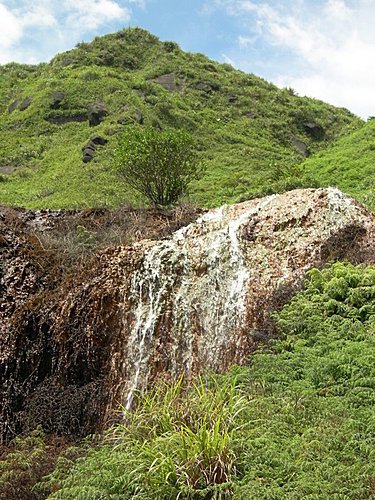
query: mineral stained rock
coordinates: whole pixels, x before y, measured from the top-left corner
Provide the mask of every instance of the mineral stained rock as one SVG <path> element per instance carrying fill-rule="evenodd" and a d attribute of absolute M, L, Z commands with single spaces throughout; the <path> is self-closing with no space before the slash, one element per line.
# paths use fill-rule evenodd
<path fill-rule="evenodd" d="M 135 391 L 144 388 L 161 375 L 176 376 L 183 372 L 190 374 L 207 370 L 224 371 L 233 363 L 242 363 L 259 339 L 272 335 L 274 328 L 269 312 L 282 306 L 303 283 L 305 272 L 312 267 L 321 267 L 330 261 L 344 259 L 357 263 L 375 264 L 375 215 L 334 188 L 294 191 L 212 210 L 168 238 L 158 241 L 144 240 L 132 246 L 111 248 L 99 254 L 86 274 L 72 277 L 61 288 L 61 292 L 36 301 L 40 269 L 18 250 L 22 245 L 9 248 L 9 236 L 6 228 L 2 255 L 0 321 L 0 377 L 4 381 L 1 405 L 3 437 L 40 422 L 49 431 L 74 434 L 82 434 L 101 429 L 119 403 L 131 409 Z"/>

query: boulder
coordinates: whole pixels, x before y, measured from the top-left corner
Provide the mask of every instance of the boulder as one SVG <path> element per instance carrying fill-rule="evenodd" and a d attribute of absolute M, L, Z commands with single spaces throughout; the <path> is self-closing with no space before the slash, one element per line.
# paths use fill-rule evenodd
<path fill-rule="evenodd" d="M 98 101 L 95 103 L 89 104 L 88 109 L 88 115 L 89 125 L 91 126 L 95 126 L 99 125 L 108 114 L 108 110 L 103 102 Z"/>
<path fill-rule="evenodd" d="M 320 140 L 324 138 L 325 134 L 325 132 L 322 126 L 315 122 L 310 121 L 312 122 L 303 122 L 303 127 L 306 133 L 316 140 Z"/>
<path fill-rule="evenodd" d="M 94 135 L 86 145 L 82 147 L 83 156 L 81 160 L 85 163 L 87 163 L 93 159 L 95 155 L 95 153 L 97 146 L 101 146 L 105 145 L 108 141 L 107 139 L 99 135 Z"/>
<path fill-rule="evenodd" d="M 91 161 L 94 157 L 95 153 L 90 151 L 85 151 L 82 158 L 83 163 L 87 163 Z"/>
<path fill-rule="evenodd" d="M 98 145 L 102 146 L 108 143 L 108 139 L 105 138 L 99 135 L 95 135 L 90 139 L 90 143 L 96 146 Z"/>
<path fill-rule="evenodd" d="M 183 78 L 176 78 L 175 74 L 173 73 L 168 73 L 170 74 L 165 74 L 160 76 L 153 80 L 157 83 L 161 85 L 167 90 L 171 92 L 177 91 L 182 92 L 184 87 L 185 81 Z"/>
<path fill-rule="evenodd" d="M 20 102 L 20 100 L 19 99 L 15 99 L 10 105 L 8 108 L 9 113 L 12 113 L 17 107 Z"/>
<path fill-rule="evenodd" d="M 60 108 L 62 103 L 66 96 L 64 92 L 62 91 L 53 91 L 51 97 L 52 100 L 50 105 L 51 109 L 58 109 Z"/>
<path fill-rule="evenodd" d="M 309 149 L 305 143 L 299 139 L 295 137 L 292 137 L 291 142 L 292 145 L 300 152 L 306 157 L 309 157 L 310 155 L 311 154 Z"/>
<path fill-rule="evenodd" d="M 202 82 L 197 82 L 195 85 L 195 89 L 203 92 L 208 94 L 212 92 L 213 91 L 213 87 L 210 84 Z"/>
<path fill-rule="evenodd" d="M 30 105 L 32 102 L 32 98 L 30 97 L 26 97 L 19 106 L 19 110 L 22 111 L 26 110 Z"/>

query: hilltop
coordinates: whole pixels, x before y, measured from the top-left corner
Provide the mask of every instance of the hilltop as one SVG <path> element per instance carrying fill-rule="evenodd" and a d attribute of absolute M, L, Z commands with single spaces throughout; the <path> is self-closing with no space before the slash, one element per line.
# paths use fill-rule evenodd
<path fill-rule="evenodd" d="M 121 183 L 112 169 L 112 156 L 118 138 L 130 124 L 149 125 L 158 129 L 185 128 L 195 137 L 200 156 L 207 164 L 206 176 L 192 185 L 191 194 L 193 200 L 201 206 L 214 206 L 237 201 L 270 191 L 270 181 L 282 190 L 283 178 L 293 177 L 293 187 L 314 185 L 314 179 L 296 176 L 296 168 L 309 156 L 325 150 L 339 137 L 353 131 L 360 133 L 364 123 L 348 111 L 312 99 L 296 96 L 292 89 L 280 89 L 260 78 L 210 60 L 204 55 L 183 52 L 175 42 L 162 42 L 148 32 L 138 28 L 132 28 L 94 39 L 91 43 L 80 43 L 73 50 L 57 55 L 49 63 L 32 66 L 13 63 L 0 67 L 0 203 L 31 208 L 79 208 L 143 203 L 135 193 Z M 93 137 L 96 144 L 89 152 L 87 145 Z"/>

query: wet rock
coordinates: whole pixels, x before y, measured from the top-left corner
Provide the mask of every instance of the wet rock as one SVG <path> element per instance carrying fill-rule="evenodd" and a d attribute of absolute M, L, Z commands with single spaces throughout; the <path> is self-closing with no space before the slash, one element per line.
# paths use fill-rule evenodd
<path fill-rule="evenodd" d="M 316 140 L 320 140 L 324 138 L 325 134 L 323 127 L 315 122 L 303 122 L 303 127 L 306 133 Z"/>
<path fill-rule="evenodd" d="M 17 99 L 13 101 L 8 108 L 9 113 L 12 113 L 17 107 L 20 102 L 20 101 L 21 100 Z"/>
<path fill-rule="evenodd" d="M 52 101 L 50 105 L 51 109 L 58 109 L 60 108 L 62 103 L 66 96 L 64 92 L 62 91 L 54 91 L 51 96 Z"/>
<path fill-rule="evenodd" d="M 80 424 L 70 431 L 77 434 L 99 430 L 119 401 L 131 408 L 135 388 L 144 388 L 162 373 L 176 376 L 183 372 L 190 374 L 208 370 L 224 371 L 233 363 L 242 363 L 253 350 L 255 341 L 274 332 L 270 312 L 282 306 L 302 285 L 306 271 L 312 267 L 321 267 L 331 260 L 344 259 L 357 263 L 375 264 L 375 215 L 336 189 L 308 189 L 289 192 L 210 211 L 191 224 L 162 240 L 143 240 L 131 246 L 118 246 L 99 253 L 91 263 L 85 275 L 71 276 L 55 294 L 46 294 L 42 303 L 40 299 L 42 260 L 33 260 L 38 242 L 22 241 L 9 218 L 0 218 L 1 280 L 3 293 L 0 300 L 0 377 L 3 382 L 3 399 L 0 403 L 2 434 L 14 428 L 22 428 L 25 412 L 30 414 L 32 396 L 38 394 L 40 409 L 49 388 L 58 383 L 63 394 L 71 394 L 81 411 L 63 410 L 79 416 Z M 92 393 L 89 410 L 87 394 Z M 59 411 L 49 409 L 58 419 Z"/>
<path fill-rule="evenodd" d="M 19 110 L 22 111 L 26 110 L 30 105 L 32 102 L 32 98 L 30 97 L 26 97 L 22 102 L 19 107 Z"/>
<path fill-rule="evenodd" d="M 98 102 L 89 105 L 88 108 L 88 115 L 89 125 L 91 126 L 95 126 L 99 125 L 108 114 L 108 110 L 103 102 L 98 101 Z"/>

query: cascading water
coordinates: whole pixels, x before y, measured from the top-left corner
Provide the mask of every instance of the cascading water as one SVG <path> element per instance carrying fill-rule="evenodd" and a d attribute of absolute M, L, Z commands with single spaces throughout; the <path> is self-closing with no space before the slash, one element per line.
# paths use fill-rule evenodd
<path fill-rule="evenodd" d="M 190 225 L 176 232 L 172 238 L 157 243 L 146 252 L 141 266 L 132 277 L 130 288 L 131 301 L 133 305 L 133 325 L 127 342 L 126 385 L 123 395 L 124 406 L 130 410 L 135 390 L 146 386 L 150 372 L 150 358 L 155 356 L 156 344 L 163 337 L 168 339 L 168 372 L 173 375 L 191 371 L 195 356 L 199 355 L 201 366 L 211 368 L 218 365 L 222 349 L 230 342 L 235 342 L 236 334 L 245 327 L 245 318 L 247 287 L 250 274 L 244 260 L 240 228 L 264 206 L 274 198 L 269 196 L 261 203 L 235 216 L 227 206 L 206 214 Z"/>
<path fill-rule="evenodd" d="M 72 279 L 70 273 L 58 292 L 40 294 L 47 282 L 55 283 L 56 274 L 48 274 L 49 264 L 42 261 L 50 255 L 41 251 L 34 235 L 15 223 L 15 213 L 0 212 L 1 251 L 2 267 L 0 302 L 0 378 L 3 383 L 0 392 L 0 439 L 13 437 L 15 429 L 27 429 L 31 421 L 38 422 L 59 433 L 64 428 L 69 436 L 98 432 L 113 420 L 113 410 L 121 403 L 131 409 L 135 391 L 149 386 L 159 375 L 175 377 L 184 372 L 195 374 L 206 370 L 223 371 L 235 363 L 243 363 L 260 339 L 266 339 L 275 332 L 270 313 L 282 307 L 303 284 L 306 271 L 337 259 L 370 265 L 375 265 L 375 218 L 373 213 L 335 189 L 297 190 L 259 200 L 253 200 L 212 211 L 164 241 L 143 240 L 130 246 L 112 247 L 98 253 L 89 268 Z"/>

